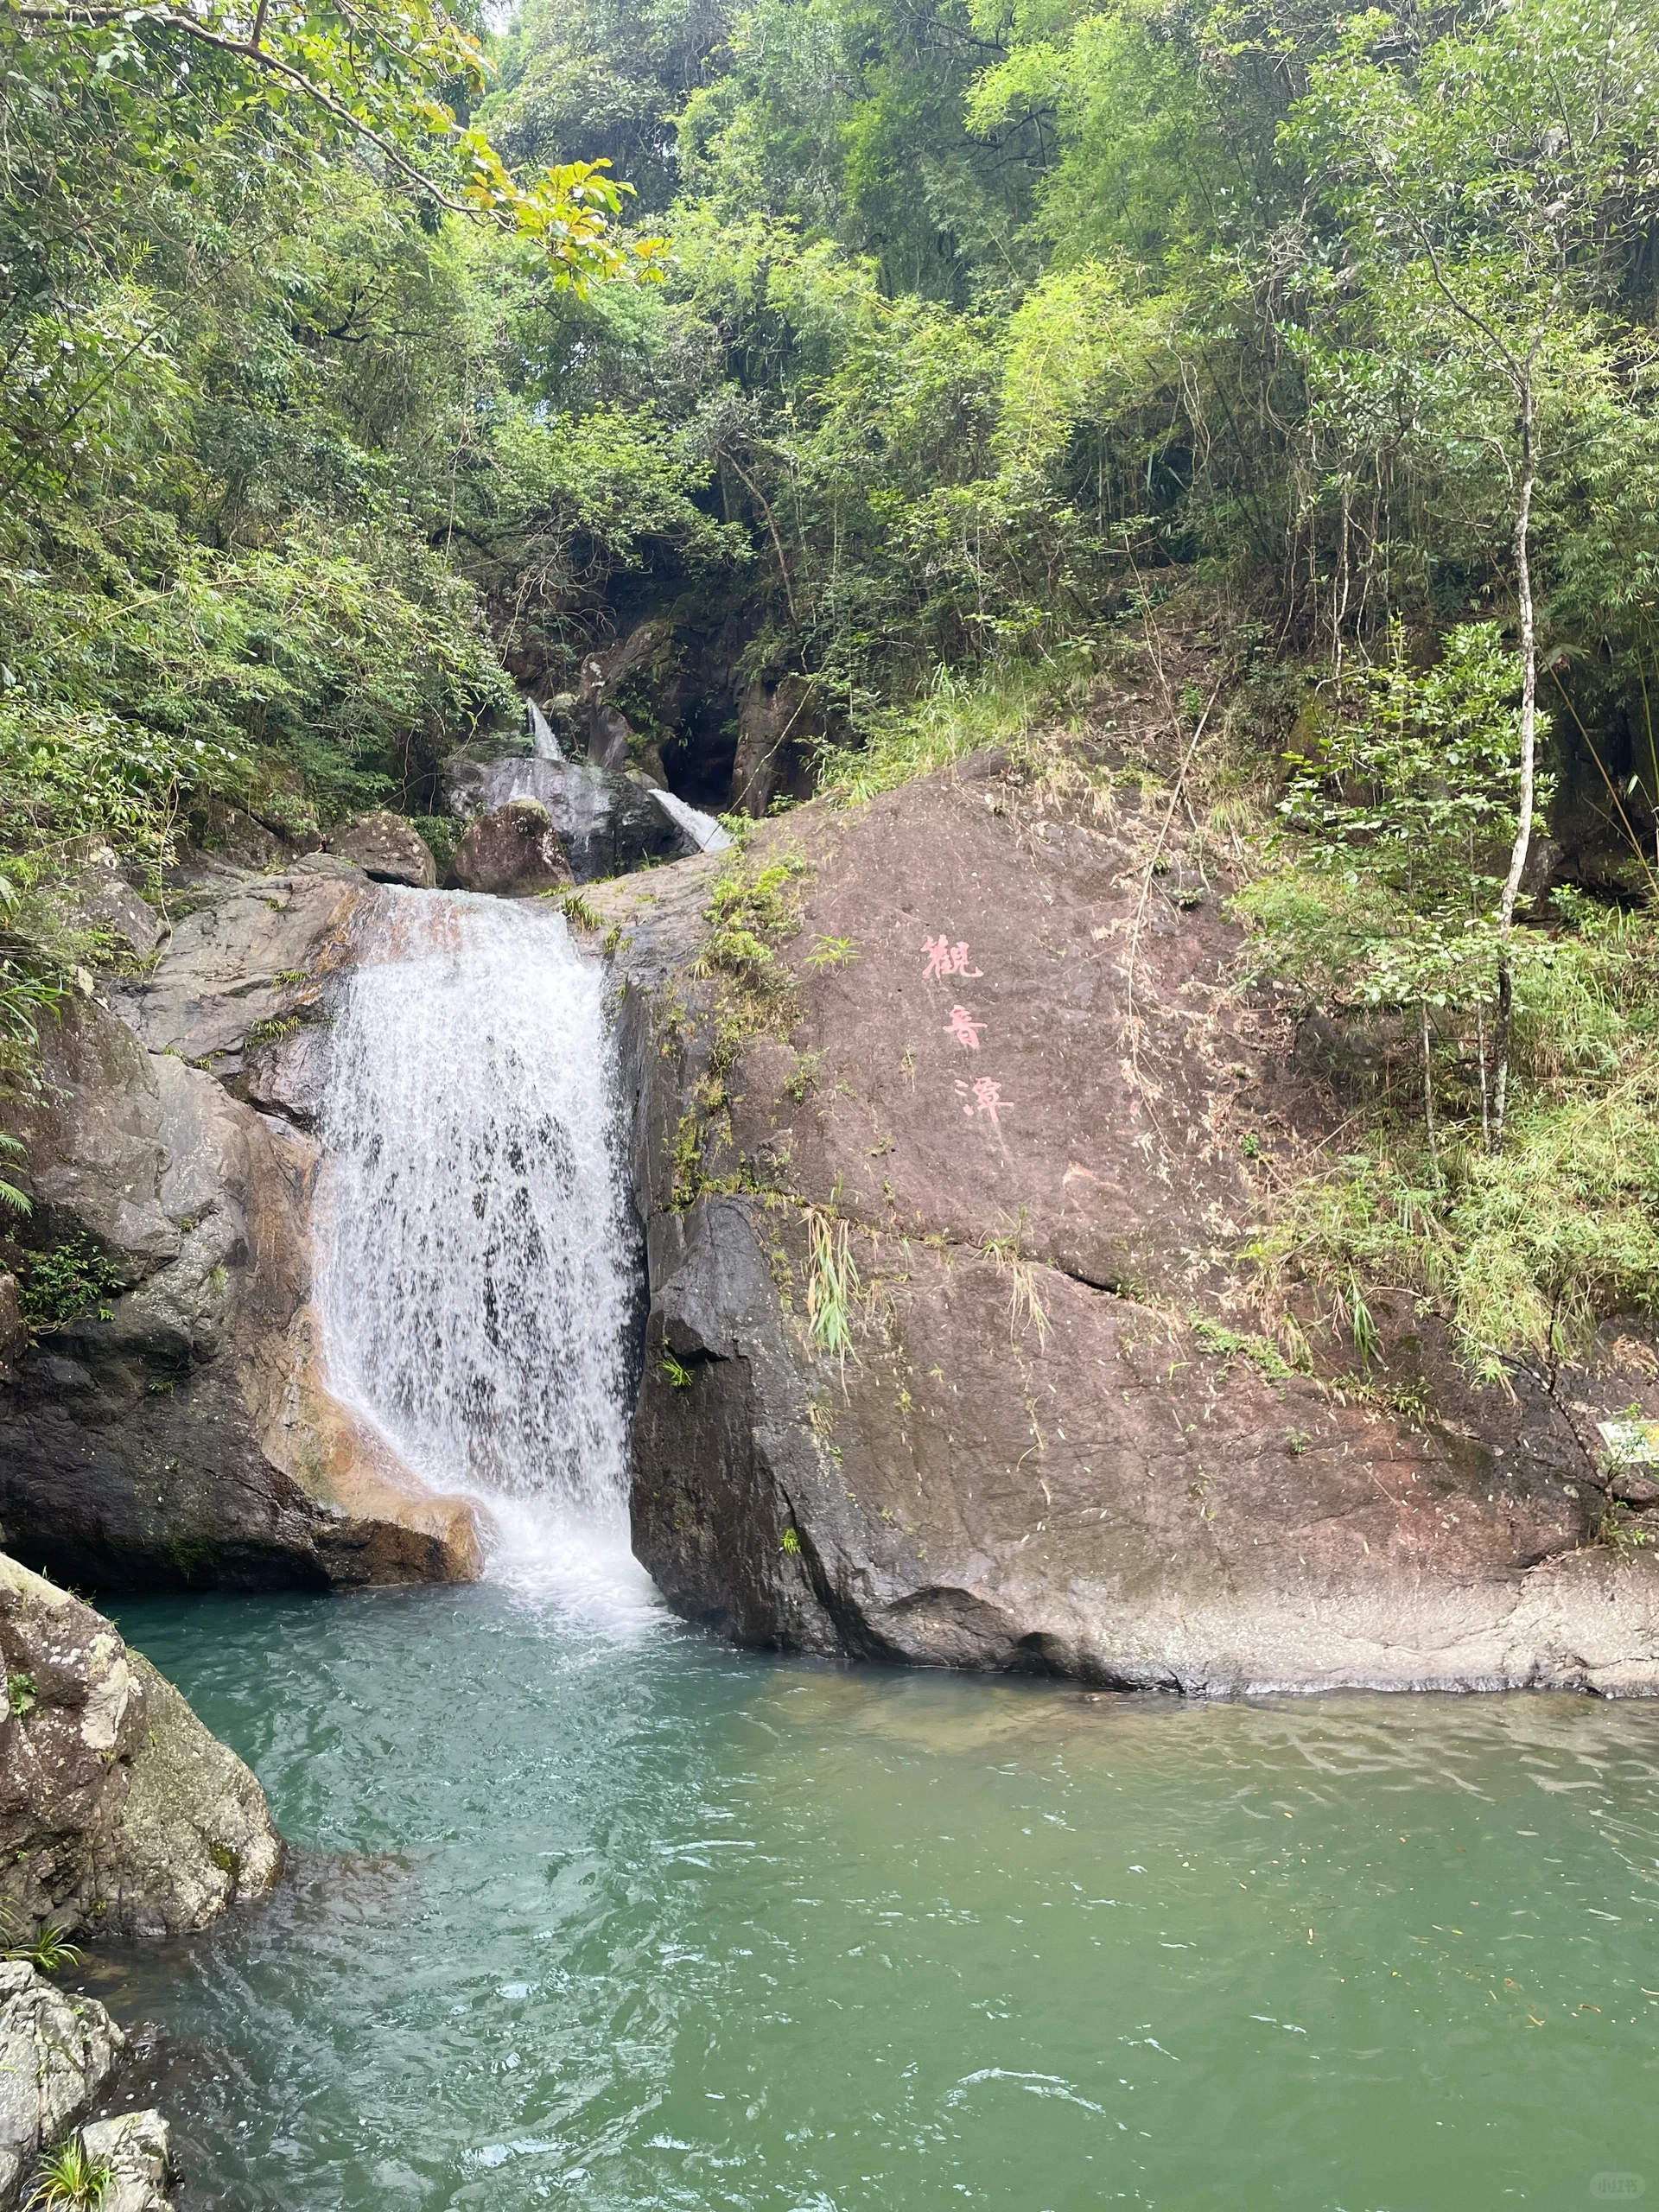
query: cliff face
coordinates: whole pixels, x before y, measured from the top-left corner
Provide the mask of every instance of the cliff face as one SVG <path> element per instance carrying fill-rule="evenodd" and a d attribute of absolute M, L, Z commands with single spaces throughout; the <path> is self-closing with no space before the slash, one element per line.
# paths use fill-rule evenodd
<path fill-rule="evenodd" d="M 1149 835 L 1135 800 L 1057 773 L 1036 783 L 987 758 L 839 814 L 817 804 L 766 827 L 745 866 L 798 854 L 803 911 L 779 956 L 793 982 L 768 1020 L 703 951 L 712 866 L 689 862 L 595 895 L 614 940 L 639 1203 L 646 1222 L 652 1306 L 633 1452 L 636 1550 L 678 1611 L 744 1643 L 930 1664 L 1041 1669 L 1108 1684 L 1186 1688 L 1569 1684 L 1612 1692 L 1659 1689 L 1659 1570 L 1589 1542 L 1599 1500 L 1597 1421 L 1635 1402 L 1659 1411 L 1652 1353 L 1638 1331 L 1609 1332 L 1591 1368 L 1477 1389 L 1409 1300 L 1379 1300 L 1387 1357 L 1372 1372 L 1290 1373 L 1240 1288 L 1239 1257 L 1270 1173 L 1316 1111 L 1274 1017 L 1229 987 L 1238 944 L 1216 886 L 1148 873 Z"/>
<path fill-rule="evenodd" d="M 480 1548 L 469 1505 L 423 1491 L 372 1429 L 330 1395 L 321 1376 L 310 1236 L 321 1062 L 333 998 L 349 961 L 352 921 L 368 879 L 346 861 L 315 855 L 278 874 L 213 870 L 142 986 L 73 1005 L 45 1037 L 44 1083 L 16 1123 L 28 1140 L 37 1205 L 29 1233 L 44 1251 L 90 1254 L 99 1270 L 99 1295 L 22 1355 L 0 1394 L 0 1525 L 12 1550 L 66 1580 L 99 1588 L 349 1583 L 465 1578 L 478 1572 Z"/>

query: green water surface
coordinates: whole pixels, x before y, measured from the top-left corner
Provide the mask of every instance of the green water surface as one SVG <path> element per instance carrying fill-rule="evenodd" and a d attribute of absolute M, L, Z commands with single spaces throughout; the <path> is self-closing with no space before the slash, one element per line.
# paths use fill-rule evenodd
<path fill-rule="evenodd" d="M 163 2021 L 191 2204 L 238 2208 L 569 2207 L 586 2212 L 957 2212 L 964 2207 L 1409 2212 L 1659 2201 L 1659 1709 L 1554 1698 L 1340 1700 L 1192 1705 L 1032 1682 L 824 1668 L 728 1653 L 664 1623 L 595 1630 L 552 1604 L 487 1584 L 472 1589 L 137 1603 L 121 1623 L 261 1776 L 284 1833 L 303 1848 L 278 1899 L 206 1937 L 92 1960 L 86 1980 L 118 2013 Z"/>

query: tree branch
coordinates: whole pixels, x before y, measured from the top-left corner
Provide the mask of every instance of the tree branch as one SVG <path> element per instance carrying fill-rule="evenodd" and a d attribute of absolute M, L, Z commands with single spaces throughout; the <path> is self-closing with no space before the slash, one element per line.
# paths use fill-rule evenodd
<path fill-rule="evenodd" d="M 181 34 L 279 78 L 373 145 L 398 172 L 451 213 L 474 217 L 481 211 L 468 203 L 451 197 L 385 135 L 353 111 L 344 101 L 302 72 L 257 42 L 230 38 L 171 10 L 143 9 L 137 12 L 137 22 Z M 22 20 L 71 30 L 133 23 L 133 10 L 100 5 L 67 8 L 14 4 L 10 12 Z M 254 30 L 262 35 L 266 7 L 262 0 Z"/>

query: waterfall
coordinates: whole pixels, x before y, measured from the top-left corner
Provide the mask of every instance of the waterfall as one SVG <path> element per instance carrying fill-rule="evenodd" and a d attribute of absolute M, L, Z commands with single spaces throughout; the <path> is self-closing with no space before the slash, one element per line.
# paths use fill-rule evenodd
<path fill-rule="evenodd" d="M 627 1330 L 635 1251 L 616 1145 L 614 1071 L 599 970 L 575 952 L 563 917 L 546 905 L 383 887 L 377 893 L 334 1034 L 322 1129 L 326 1165 L 319 1294 L 331 1387 L 372 1420 L 414 1471 L 436 1490 L 471 1490 L 487 1503 L 506 1554 L 551 1555 L 604 1529 L 626 1542 Z"/>
<path fill-rule="evenodd" d="M 716 852 L 729 848 L 734 841 L 714 817 L 693 807 L 673 792 L 652 785 L 652 795 L 662 809 L 691 838 L 699 852 Z"/>
<path fill-rule="evenodd" d="M 540 708 L 533 698 L 526 697 L 525 703 L 534 758 L 543 760 L 559 760 L 563 757 L 563 751 L 554 733 Z"/>

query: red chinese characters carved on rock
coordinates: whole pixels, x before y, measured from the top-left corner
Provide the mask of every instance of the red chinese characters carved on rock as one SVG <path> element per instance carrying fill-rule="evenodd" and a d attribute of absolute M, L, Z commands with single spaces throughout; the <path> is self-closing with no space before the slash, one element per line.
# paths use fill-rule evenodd
<path fill-rule="evenodd" d="M 1000 1129 L 1000 1110 L 1006 1104 L 1013 1103 L 1001 1100 L 1000 1083 L 987 1077 L 980 1077 L 970 1085 L 958 1081 L 956 1088 L 967 1102 L 963 1106 L 963 1113 L 970 1118 L 987 1115 L 994 1126 Z"/>
<path fill-rule="evenodd" d="M 921 949 L 928 960 L 924 980 L 941 979 L 957 975 L 970 977 L 979 976 L 982 971 L 968 967 L 969 944 L 965 940 L 951 944 L 944 935 L 935 938 L 924 938 Z"/>
<path fill-rule="evenodd" d="M 987 1026 L 986 1022 L 976 1019 L 965 1007 L 957 1004 L 951 1010 L 947 1032 L 967 1048 L 977 1051 L 981 1048 L 981 1033 Z"/>

